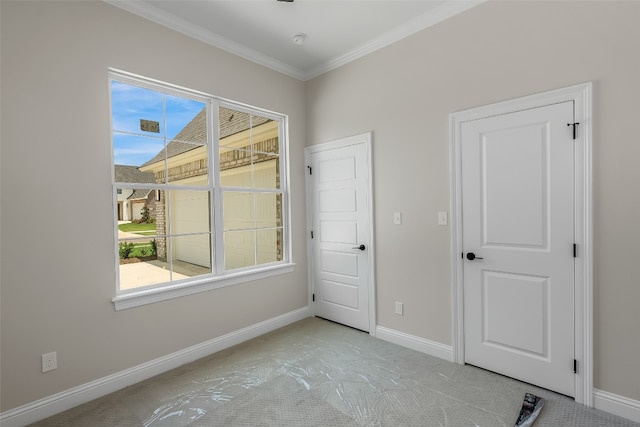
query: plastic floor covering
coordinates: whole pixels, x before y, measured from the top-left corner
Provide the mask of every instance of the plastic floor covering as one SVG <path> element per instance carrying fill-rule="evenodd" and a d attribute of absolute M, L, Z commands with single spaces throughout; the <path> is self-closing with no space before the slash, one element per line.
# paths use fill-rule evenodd
<path fill-rule="evenodd" d="M 374 338 L 365 333 L 316 318 L 309 318 L 83 405 L 34 424 L 40 426 L 310 426 L 515 426 L 526 392 L 544 398 L 545 404 L 533 425 L 537 426 L 623 427 L 640 425 L 613 415 L 577 404 L 570 398 L 473 367 L 454 364 Z"/>

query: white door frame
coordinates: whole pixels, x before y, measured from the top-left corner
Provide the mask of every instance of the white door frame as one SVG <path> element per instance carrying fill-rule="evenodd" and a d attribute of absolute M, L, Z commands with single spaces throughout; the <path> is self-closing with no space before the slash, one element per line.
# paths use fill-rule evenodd
<path fill-rule="evenodd" d="M 463 251 L 462 240 L 462 200 L 461 187 L 462 181 L 461 158 L 461 123 L 562 102 L 573 101 L 575 114 L 574 122 L 579 122 L 574 154 L 575 173 L 575 198 L 574 202 L 575 240 L 578 249 L 575 261 L 575 294 L 574 298 L 575 316 L 575 356 L 578 368 L 575 377 L 575 401 L 590 407 L 593 406 L 593 266 L 592 260 L 593 256 L 592 240 L 593 236 L 592 165 L 592 84 L 591 82 L 450 114 L 450 171 L 451 251 L 453 350 L 453 359 L 456 363 L 465 364 L 464 343 L 463 276 L 463 261 L 460 255 Z"/>
<path fill-rule="evenodd" d="M 307 226 L 307 252 L 309 257 L 308 268 L 308 305 L 315 316 L 312 298 L 314 291 L 314 265 L 312 261 L 315 256 L 311 233 L 313 229 L 312 194 L 312 187 L 309 172 L 309 166 L 311 162 L 311 155 L 317 152 L 346 147 L 352 145 L 365 144 L 367 148 L 368 158 L 366 163 L 369 170 L 369 181 L 367 185 L 367 196 L 369 211 L 369 241 L 366 253 L 368 265 L 369 292 L 368 296 L 369 322 L 369 335 L 375 336 L 376 325 L 375 284 L 375 249 L 373 213 L 374 209 L 373 200 L 373 176 L 372 143 L 372 131 L 328 142 L 305 147 L 305 172 L 306 194 Z"/>

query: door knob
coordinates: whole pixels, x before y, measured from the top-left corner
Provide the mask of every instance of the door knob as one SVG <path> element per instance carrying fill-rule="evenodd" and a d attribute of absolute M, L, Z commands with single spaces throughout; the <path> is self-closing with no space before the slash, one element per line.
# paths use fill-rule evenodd
<path fill-rule="evenodd" d="M 485 259 L 481 257 L 477 257 L 473 252 L 469 252 L 468 254 L 467 252 L 466 258 L 471 261 L 473 261 L 475 259 Z"/>
<path fill-rule="evenodd" d="M 364 244 L 361 244 L 361 245 L 351 248 L 354 249 L 358 249 L 362 251 L 364 251 L 366 248 Z"/>

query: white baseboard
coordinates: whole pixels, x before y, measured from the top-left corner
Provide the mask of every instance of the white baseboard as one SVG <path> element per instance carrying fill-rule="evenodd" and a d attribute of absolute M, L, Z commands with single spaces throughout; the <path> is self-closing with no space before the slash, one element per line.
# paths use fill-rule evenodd
<path fill-rule="evenodd" d="M 640 401 L 634 400 L 605 391 L 594 389 L 594 407 L 597 409 L 640 423 Z"/>
<path fill-rule="evenodd" d="M 170 370 L 246 341 L 308 317 L 313 316 L 309 307 L 304 307 L 233 332 L 125 370 L 47 397 L 5 412 L 0 414 L 0 427 L 20 427 L 38 421 L 103 396 Z"/>
<path fill-rule="evenodd" d="M 404 347 L 405 347 L 439 358 L 452 362 L 453 362 L 453 351 L 451 346 L 446 345 L 404 333 L 380 326 L 377 326 L 375 337 Z"/>

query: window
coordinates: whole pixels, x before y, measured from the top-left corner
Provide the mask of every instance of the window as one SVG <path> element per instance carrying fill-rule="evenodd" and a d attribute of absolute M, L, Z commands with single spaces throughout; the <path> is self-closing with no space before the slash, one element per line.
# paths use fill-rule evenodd
<path fill-rule="evenodd" d="M 150 302 L 290 271 L 292 267 L 289 249 L 286 141 L 286 116 L 235 103 L 204 94 L 111 70 L 110 77 L 113 159 L 114 214 L 117 230 L 118 294 L 114 300 L 117 309 L 147 303 L 132 301 L 141 296 Z"/>

